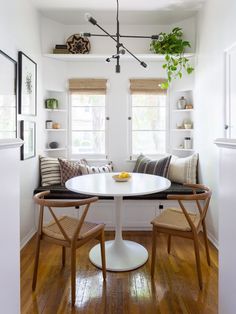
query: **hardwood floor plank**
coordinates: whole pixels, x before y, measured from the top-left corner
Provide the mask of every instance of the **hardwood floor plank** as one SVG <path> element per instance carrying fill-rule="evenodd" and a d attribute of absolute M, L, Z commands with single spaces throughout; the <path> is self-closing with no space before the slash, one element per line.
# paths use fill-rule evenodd
<path fill-rule="evenodd" d="M 66 254 L 66 263 L 63 269 L 61 262 L 61 248 L 42 241 L 39 263 L 39 270 L 36 290 L 33 294 L 31 289 L 35 248 L 35 237 L 21 251 L 21 314 L 29 314 L 62 314 L 67 313 L 98 314 L 205 314 L 217 314 L 218 302 L 218 257 L 217 250 L 210 243 L 210 251 L 212 266 L 208 267 L 202 236 L 200 243 L 200 250 L 203 279 L 203 290 L 199 291 L 196 271 L 193 244 L 191 240 L 172 237 L 171 254 L 167 254 L 167 236 L 158 234 L 157 241 L 157 251 L 154 280 L 152 281 L 150 276 L 151 262 L 150 258 L 145 265 L 135 270 L 128 272 L 107 272 L 107 282 L 103 283 L 102 272 L 90 263 L 88 257 L 90 249 L 98 242 L 94 240 L 77 250 L 76 289 L 76 303 L 74 309 L 70 304 L 70 253 L 68 248 Z M 151 251 L 151 232 L 124 232 L 124 238 L 138 242 L 146 247 L 150 257 Z M 106 232 L 106 241 L 114 238 L 114 232 Z"/>

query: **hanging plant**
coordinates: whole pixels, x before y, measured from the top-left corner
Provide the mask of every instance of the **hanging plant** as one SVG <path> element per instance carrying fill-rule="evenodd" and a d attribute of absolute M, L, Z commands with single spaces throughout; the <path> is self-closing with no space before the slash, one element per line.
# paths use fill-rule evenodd
<path fill-rule="evenodd" d="M 189 64 L 189 59 L 184 56 L 184 52 L 186 47 L 191 47 L 190 43 L 182 39 L 183 33 L 182 29 L 176 26 L 169 34 L 165 33 L 159 33 L 159 40 L 153 40 L 150 45 L 150 49 L 155 53 L 165 55 L 165 62 L 162 67 L 166 70 L 167 76 L 167 81 L 163 83 L 161 87 L 164 89 L 168 88 L 173 79 L 182 78 L 183 72 L 190 74 L 193 72 L 194 68 Z"/>

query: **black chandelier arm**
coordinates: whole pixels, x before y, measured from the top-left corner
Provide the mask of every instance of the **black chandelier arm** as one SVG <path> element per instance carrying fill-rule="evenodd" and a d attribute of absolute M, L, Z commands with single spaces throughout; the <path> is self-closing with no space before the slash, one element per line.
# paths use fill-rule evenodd
<path fill-rule="evenodd" d="M 122 44 L 120 44 L 120 48 L 121 47 L 125 50 L 135 59 L 144 67 L 145 67 L 146 69 L 147 65 L 146 63 L 142 61 L 137 57 L 127 48 Z"/>
<path fill-rule="evenodd" d="M 159 35 L 153 35 L 149 36 L 143 35 L 120 35 L 121 38 L 132 38 L 136 39 L 134 38 L 154 39 L 158 40 L 159 39 Z M 101 34 L 85 33 L 81 33 L 81 36 L 88 37 L 113 37 L 113 38 L 117 36 L 115 35 L 108 34 L 110 35 L 105 34 Z"/>

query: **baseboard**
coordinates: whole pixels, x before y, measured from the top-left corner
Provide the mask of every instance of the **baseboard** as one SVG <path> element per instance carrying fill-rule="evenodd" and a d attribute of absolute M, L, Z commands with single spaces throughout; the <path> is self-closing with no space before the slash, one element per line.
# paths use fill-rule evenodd
<path fill-rule="evenodd" d="M 219 249 L 219 244 L 217 239 L 208 231 L 207 233 L 208 237 L 208 240 L 214 245 L 217 250 Z"/>
<path fill-rule="evenodd" d="M 36 232 L 36 228 L 34 228 L 36 227 L 32 228 L 30 232 L 21 240 L 20 245 L 20 249 L 24 249 L 23 248 L 29 241 L 34 235 Z"/>

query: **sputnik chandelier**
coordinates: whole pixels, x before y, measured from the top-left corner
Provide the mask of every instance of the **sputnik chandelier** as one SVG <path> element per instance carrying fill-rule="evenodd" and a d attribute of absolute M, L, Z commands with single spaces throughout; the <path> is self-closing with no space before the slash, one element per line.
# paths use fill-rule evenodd
<path fill-rule="evenodd" d="M 142 61 L 134 54 L 121 42 L 121 38 L 149 38 L 153 40 L 162 40 L 162 35 L 153 35 L 149 36 L 135 35 L 122 35 L 120 34 L 119 11 L 119 0 L 116 0 L 117 4 L 116 17 L 116 34 L 114 35 L 111 34 L 98 24 L 96 20 L 88 13 L 85 14 L 85 20 L 96 26 L 106 34 L 101 34 L 83 33 L 83 36 L 88 37 L 110 37 L 115 43 L 116 41 L 116 54 L 115 54 L 105 60 L 109 63 L 112 59 L 116 59 L 116 73 L 120 73 L 120 58 L 122 54 L 123 56 L 126 52 L 128 53 L 135 59 L 146 69 L 147 65 L 144 61 Z"/>

